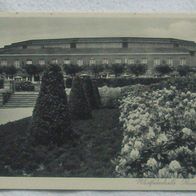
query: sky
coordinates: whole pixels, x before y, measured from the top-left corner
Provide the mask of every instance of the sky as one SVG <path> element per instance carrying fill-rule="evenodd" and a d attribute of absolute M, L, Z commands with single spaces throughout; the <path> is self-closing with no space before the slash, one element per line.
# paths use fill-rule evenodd
<path fill-rule="evenodd" d="M 156 17 L 154 14 L 154 17 L 139 17 L 125 16 L 121 17 L 115 16 L 99 16 L 73 16 L 65 17 L 61 16 L 55 17 L 49 16 L 35 17 L 19 17 L 21 16 L 15 17 L 11 16 L 7 17 L 3 16 L 0 16 L 0 48 L 11 43 L 33 39 L 63 38 L 78 37 L 113 37 L 117 36 L 126 37 L 167 37 L 183 39 L 187 40 L 196 41 L 196 17 Z"/>

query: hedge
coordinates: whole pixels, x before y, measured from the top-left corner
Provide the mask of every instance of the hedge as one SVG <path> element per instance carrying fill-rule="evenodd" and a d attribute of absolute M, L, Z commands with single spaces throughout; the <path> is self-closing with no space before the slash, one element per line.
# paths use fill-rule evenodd
<path fill-rule="evenodd" d="M 179 90 L 188 91 L 188 90 L 192 92 L 196 92 L 196 77 L 180 77 L 176 78 L 170 78 L 169 80 L 161 82 L 162 83 L 152 85 L 152 88 L 160 88 L 158 89 L 169 88 L 170 86 L 174 86 Z"/>
<path fill-rule="evenodd" d="M 144 85 L 148 85 L 161 82 L 162 81 L 166 80 L 166 78 L 162 78 L 158 77 L 160 78 L 104 78 L 94 79 L 92 80 L 96 80 L 96 83 L 98 87 L 106 86 L 113 87 L 121 87 L 131 85 L 140 84 Z M 66 88 L 71 88 L 72 80 L 71 78 L 68 78 L 65 83 L 66 83 Z"/>

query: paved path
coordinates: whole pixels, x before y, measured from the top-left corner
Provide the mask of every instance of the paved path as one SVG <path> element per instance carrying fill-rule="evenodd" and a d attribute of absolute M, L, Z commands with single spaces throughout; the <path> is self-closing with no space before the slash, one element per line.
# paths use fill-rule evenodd
<path fill-rule="evenodd" d="M 0 124 L 5 124 L 5 123 L 21 119 L 27 117 L 31 116 L 32 114 L 33 108 L 31 107 L 27 108 L 16 108 L 4 109 L 0 109 Z"/>

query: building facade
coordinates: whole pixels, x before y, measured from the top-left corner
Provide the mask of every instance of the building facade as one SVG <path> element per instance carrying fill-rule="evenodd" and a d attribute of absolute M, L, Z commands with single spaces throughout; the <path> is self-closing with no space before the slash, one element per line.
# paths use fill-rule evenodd
<path fill-rule="evenodd" d="M 30 40 L 21 42 L 13 43 L 0 49 L 0 66 L 8 66 L 12 65 L 19 67 L 25 64 L 37 64 L 44 65 L 50 63 L 56 63 L 60 65 L 77 64 L 80 66 L 97 64 L 98 65 L 102 64 L 106 65 L 118 63 L 119 64 L 132 64 L 139 63 L 147 65 L 149 70 L 153 70 L 154 67 L 162 64 L 163 62 L 170 66 L 175 67 L 182 65 L 196 66 L 196 42 L 170 38 L 152 38 L 130 37 L 105 37 L 101 38 L 97 37 L 98 38 L 74 38 L 56 39 Z"/>

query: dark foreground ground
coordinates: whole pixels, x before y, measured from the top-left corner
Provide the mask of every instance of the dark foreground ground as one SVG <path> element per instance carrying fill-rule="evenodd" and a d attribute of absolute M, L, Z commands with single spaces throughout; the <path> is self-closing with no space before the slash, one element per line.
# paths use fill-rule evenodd
<path fill-rule="evenodd" d="M 43 146 L 39 146 L 33 147 L 26 142 L 26 135 L 31 118 L 27 118 L 0 126 L 0 176 L 19 176 L 23 175 L 34 176 L 61 176 L 84 177 L 113 177 L 114 166 L 111 161 L 117 154 L 119 152 L 122 139 L 122 131 L 118 122 L 119 112 L 117 109 L 101 109 L 93 112 L 93 119 L 82 121 L 73 121 L 73 128 L 81 135 L 77 139 L 77 143 L 72 146 L 70 144 L 66 144 L 60 147 L 50 146 L 49 147 Z"/>

